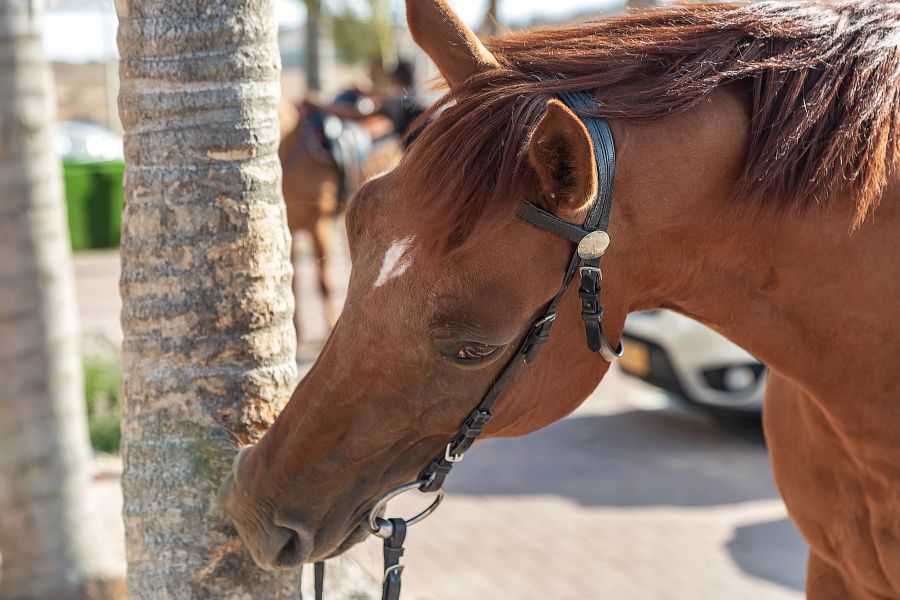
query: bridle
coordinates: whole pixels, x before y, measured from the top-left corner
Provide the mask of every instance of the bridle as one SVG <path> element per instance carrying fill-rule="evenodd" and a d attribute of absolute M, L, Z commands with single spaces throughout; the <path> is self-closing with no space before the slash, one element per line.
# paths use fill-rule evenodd
<path fill-rule="evenodd" d="M 533 361 L 538 351 L 547 340 L 557 316 L 557 308 L 577 273 L 580 277 L 579 294 L 588 348 L 610 363 L 623 354 L 621 341 L 614 350 L 610 345 L 602 328 L 603 310 L 601 305 L 602 277 L 599 261 L 611 242 L 607 230 L 611 210 L 615 168 L 615 149 L 611 129 L 604 118 L 580 117 L 590 136 L 598 175 L 598 189 L 582 226 L 570 223 L 526 201 L 518 208 L 517 217 L 532 225 L 576 244 L 560 288 L 539 317 L 535 320 L 515 353 L 509 360 L 481 401 L 469 415 L 444 450 L 426 465 L 417 480 L 394 489 L 375 504 L 368 514 L 368 525 L 373 535 L 384 538 L 384 567 L 382 600 L 398 600 L 403 567 L 400 563 L 407 528 L 429 516 L 443 500 L 443 484 L 453 465 L 461 461 L 468 450 L 483 432 L 484 427 L 492 417 L 491 409 L 504 388 L 518 370 Z M 389 500 L 411 490 L 438 494 L 431 505 L 411 519 L 394 518 L 386 519 L 379 516 Z M 563 92 L 559 98 L 577 114 L 597 107 L 596 99 L 588 92 Z M 323 600 L 324 562 L 315 564 L 315 600 Z"/>

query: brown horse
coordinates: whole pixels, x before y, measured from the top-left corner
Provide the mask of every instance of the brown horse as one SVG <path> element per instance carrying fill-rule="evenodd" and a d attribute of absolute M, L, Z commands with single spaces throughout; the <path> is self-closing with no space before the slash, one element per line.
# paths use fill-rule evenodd
<path fill-rule="evenodd" d="M 241 452 L 221 493 L 222 503 L 259 565 L 273 568 L 335 555 L 367 535 L 364 517 L 382 493 L 413 479 L 458 429 L 557 289 L 574 246 L 513 217 L 525 198 L 572 223 L 580 223 L 598 184 L 591 143 L 581 120 L 553 98 L 562 91 L 587 90 L 598 100 L 597 114 L 609 118 L 618 157 L 608 251 L 603 265 L 605 332 L 615 344 L 628 312 L 662 306 L 706 322 L 772 367 L 765 419 L 774 473 L 791 516 L 811 545 L 807 585 L 810 599 L 900 598 L 900 266 L 900 5 L 896 2 L 767 3 L 687 6 L 556 30 L 518 34 L 484 47 L 441 0 L 408 0 L 411 33 L 439 67 L 452 91 L 430 114 L 429 124 L 396 170 L 365 185 L 347 216 L 353 267 L 345 309 L 318 361 L 262 442 Z M 498 400 L 486 436 L 513 436 L 531 432 L 568 414 L 593 390 L 610 365 L 585 345 L 578 292 L 570 289 L 560 304 L 552 337 L 535 361 L 519 370 Z"/>
<path fill-rule="evenodd" d="M 316 260 L 320 291 L 326 322 L 330 328 L 337 320 L 337 311 L 333 303 L 329 254 L 331 250 L 336 223 L 346 205 L 340 201 L 341 174 L 337 164 L 331 154 L 321 146 L 294 105 L 283 102 L 278 108 L 282 134 L 279 155 L 283 171 L 282 187 L 287 210 L 288 225 L 294 240 L 292 247 L 293 260 L 297 260 L 296 233 L 306 233 L 312 242 Z M 378 144 L 363 164 L 361 173 L 356 173 L 352 180 L 365 181 L 392 168 L 399 162 L 403 152 L 397 138 L 387 138 Z M 298 278 L 299 270 L 295 267 L 295 279 L 293 287 L 296 294 L 300 288 Z M 299 309 L 295 317 L 298 340 L 301 332 Z M 383 131 L 387 119 L 381 118 L 376 124 L 378 131 Z M 345 193 L 355 193 L 355 188 Z"/>

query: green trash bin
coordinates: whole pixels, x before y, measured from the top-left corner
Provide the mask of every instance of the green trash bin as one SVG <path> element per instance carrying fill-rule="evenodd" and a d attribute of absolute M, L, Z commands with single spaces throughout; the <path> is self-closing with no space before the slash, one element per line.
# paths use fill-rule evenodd
<path fill-rule="evenodd" d="M 125 164 L 121 161 L 87 162 L 63 160 L 64 180 L 71 240 L 73 250 L 93 248 L 116 248 L 119 243 L 122 207 L 124 200 L 122 183 Z"/>

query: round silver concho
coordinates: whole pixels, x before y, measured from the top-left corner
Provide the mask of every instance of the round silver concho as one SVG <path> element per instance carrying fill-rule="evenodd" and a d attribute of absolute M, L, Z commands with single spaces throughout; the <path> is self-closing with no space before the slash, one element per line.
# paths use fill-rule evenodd
<path fill-rule="evenodd" d="M 587 260 L 599 258 L 605 253 L 609 246 L 610 242 L 610 236 L 604 231 L 593 231 L 582 238 L 578 244 L 577 249 L 579 256 L 583 259 Z"/>

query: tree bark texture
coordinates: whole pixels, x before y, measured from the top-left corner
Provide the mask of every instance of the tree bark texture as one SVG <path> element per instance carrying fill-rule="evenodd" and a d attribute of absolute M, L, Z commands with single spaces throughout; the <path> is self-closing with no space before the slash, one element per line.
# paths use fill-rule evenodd
<path fill-rule="evenodd" d="M 251 442 L 262 435 L 289 396 L 296 374 L 289 246 L 278 156 L 279 61 L 273 0 L 116 0 L 121 58 L 119 109 L 125 132 L 126 173 L 121 255 L 124 394 L 123 443 L 123 484 L 130 599 L 261 599 L 296 598 L 300 572 L 268 573 L 256 568 L 216 506 L 216 492 L 234 457 L 234 437 Z"/>
<path fill-rule="evenodd" d="M 55 148 L 52 78 L 42 50 L 41 9 L 39 0 L 3 0 L 0 4 L 0 551 L 3 557 L 0 600 L 59 600 L 121 597 L 124 592 L 123 580 L 103 542 L 90 497 L 90 449 L 87 431 L 71 251 L 62 194 L 60 161 Z"/>

